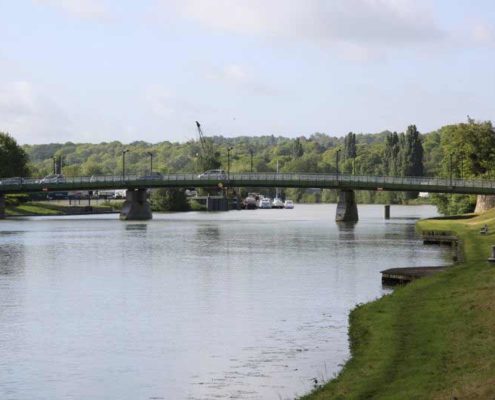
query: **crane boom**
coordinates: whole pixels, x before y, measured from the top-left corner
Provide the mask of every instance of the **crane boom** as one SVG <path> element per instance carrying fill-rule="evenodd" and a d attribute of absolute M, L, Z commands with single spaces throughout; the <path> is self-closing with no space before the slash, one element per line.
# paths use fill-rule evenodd
<path fill-rule="evenodd" d="M 203 133 L 201 129 L 201 124 L 197 121 L 196 120 L 196 124 L 198 131 L 199 137 L 203 153 L 206 157 L 207 153 L 207 148 L 206 141 L 204 137 Z"/>

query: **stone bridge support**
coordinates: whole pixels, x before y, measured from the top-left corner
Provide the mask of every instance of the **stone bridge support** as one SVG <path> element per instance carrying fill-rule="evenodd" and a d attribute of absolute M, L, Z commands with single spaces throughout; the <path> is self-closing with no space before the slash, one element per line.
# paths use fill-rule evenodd
<path fill-rule="evenodd" d="M 133 190 L 131 189 L 126 191 L 126 199 L 121 210 L 120 217 L 121 220 L 147 220 L 152 219 L 152 214 L 150 205 L 147 199 L 147 189 L 139 189 Z"/>
<path fill-rule="evenodd" d="M 353 190 L 340 190 L 338 197 L 338 201 L 336 213 L 336 222 L 357 222 L 359 218 L 358 219 L 358 215 L 357 204 L 355 198 L 355 194 Z"/>
<path fill-rule="evenodd" d="M 5 217 L 5 196 L 4 194 L 0 194 L 0 219 L 4 219 Z"/>

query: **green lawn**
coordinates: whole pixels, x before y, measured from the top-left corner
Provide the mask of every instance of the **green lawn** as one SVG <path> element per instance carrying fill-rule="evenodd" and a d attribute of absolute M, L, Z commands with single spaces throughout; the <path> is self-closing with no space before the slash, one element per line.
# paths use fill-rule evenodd
<path fill-rule="evenodd" d="M 11 216 L 20 215 L 58 215 L 65 214 L 60 210 L 53 209 L 51 208 L 47 208 L 46 206 L 33 203 L 33 204 L 29 203 L 25 203 L 17 206 L 7 207 L 6 210 L 6 214 Z"/>
<path fill-rule="evenodd" d="M 45 202 L 41 203 L 35 202 L 29 202 L 16 205 L 6 206 L 6 214 L 9 216 L 36 215 L 38 216 L 61 215 L 73 214 L 76 210 L 82 208 L 47 203 Z M 92 210 L 99 211 L 110 211 L 111 207 L 94 206 Z"/>
<path fill-rule="evenodd" d="M 480 216 L 467 219 L 450 220 L 446 219 L 418 221 L 418 230 L 445 230 L 454 231 L 462 238 L 465 262 L 450 268 L 447 272 L 423 279 L 396 290 L 391 294 L 371 303 L 357 307 L 350 315 L 350 335 L 352 356 L 337 378 L 303 399 L 495 399 L 495 265 L 490 265 L 486 260 L 495 241 L 495 209 Z M 479 234 L 479 230 L 485 224 L 489 225 L 489 234 L 485 236 Z"/>

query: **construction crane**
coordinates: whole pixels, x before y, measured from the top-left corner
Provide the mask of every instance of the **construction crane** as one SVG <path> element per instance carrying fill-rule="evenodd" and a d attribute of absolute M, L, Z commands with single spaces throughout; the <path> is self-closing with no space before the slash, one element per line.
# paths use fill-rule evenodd
<path fill-rule="evenodd" d="M 201 128 L 201 124 L 197 121 L 196 120 L 196 125 L 198 130 L 199 138 L 201 145 L 203 154 L 207 154 L 207 143 Z"/>
<path fill-rule="evenodd" d="M 201 128 L 201 124 L 196 120 L 197 131 L 198 129 L 199 138 L 201 146 L 201 154 L 197 154 L 200 158 L 201 166 L 203 170 L 206 170 L 219 168 L 220 164 L 218 158 L 218 154 L 215 153 L 212 141 L 207 139 L 204 135 Z"/>

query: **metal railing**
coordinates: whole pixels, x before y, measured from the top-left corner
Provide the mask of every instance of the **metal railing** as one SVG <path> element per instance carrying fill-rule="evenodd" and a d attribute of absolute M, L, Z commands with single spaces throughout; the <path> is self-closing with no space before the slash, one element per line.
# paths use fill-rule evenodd
<path fill-rule="evenodd" d="M 423 191 L 428 192 L 431 188 L 441 189 L 447 192 L 457 192 L 461 189 L 471 189 L 472 193 L 478 190 L 485 193 L 487 189 L 495 189 L 495 181 L 489 180 L 477 180 L 451 179 L 431 177 L 401 177 L 379 176 L 366 176 L 339 174 L 298 173 L 230 173 L 229 177 L 225 174 L 208 175 L 204 174 L 173 174 L 146 176 L 132 175 L 91 176 L 46 178 L 0 178 L 0 192 L 21 192 L 25 189 L 33 190 L 48 188 L 55 191 L 57 187 L 66 189 L 89 188 L 99 189 L 116 188 L 124 188 L 130 186 L 157 187 L 183 184 L 201 186 L 209 186 L 220 183 L 225 185 L 246 186 L 253 186 L 264 184 L 297 187 L 327 187 L 368 188 L 376 190 L 400 190 Z"/>

